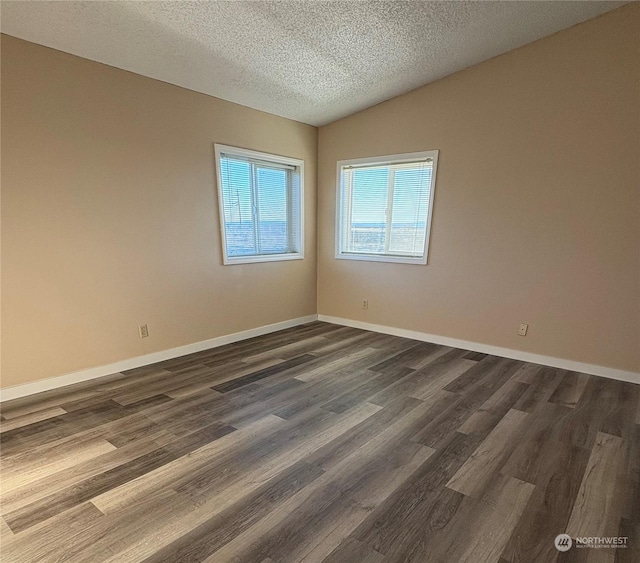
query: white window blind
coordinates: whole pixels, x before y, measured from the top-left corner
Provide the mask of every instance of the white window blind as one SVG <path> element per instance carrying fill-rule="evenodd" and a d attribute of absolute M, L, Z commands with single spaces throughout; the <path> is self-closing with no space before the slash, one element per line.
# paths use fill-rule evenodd
<path fill-rule="evenodd" d="M 338 162 L 338 173 L 339 179 L 337 257 L 386 261 L 426 263 L 428 242 L 438 151 L 426 152 Z"/>
<path fill-rule="evenodd" d="M 258 152 L 216 145 L 219 196 L 224 260 L 224 264 L 302 258 L 302 161 Z"/>

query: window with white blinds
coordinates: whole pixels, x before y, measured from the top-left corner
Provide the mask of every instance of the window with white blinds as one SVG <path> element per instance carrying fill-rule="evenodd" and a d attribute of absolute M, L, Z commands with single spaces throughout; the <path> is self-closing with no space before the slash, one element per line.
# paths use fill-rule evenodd
<path fill-rule="evenodd" d="M 338 162 L 338 204 L 336 258 L 426 264 L 435 182 L 438 150 L 425 152 L 343 161 Z"/>
<path fill-rule="evenodd" d="M 303 161 L 290 158 L 216 144 L 215 148 L 224 264 L 296 259 L 303 259 Z"/>

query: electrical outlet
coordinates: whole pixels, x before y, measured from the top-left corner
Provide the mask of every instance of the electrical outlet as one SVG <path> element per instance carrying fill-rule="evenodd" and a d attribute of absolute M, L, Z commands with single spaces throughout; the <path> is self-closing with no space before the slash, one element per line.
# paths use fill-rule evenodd
<path fill-rule="evenodd" d="M 517 334 L 520 336 L 526 336 L 527 334 L 528 328 L 528 324 L 523 323 L 519 325 L 519 328 Z"/>
<path fill-rule="evenodd" d="M 368 300 L 363 300 L 362 303 L 362 309 L 366 309 L 365 310 L 369 308 Z"/>
<path fill-rule="evenodd" d="M 139 325 L 139 334 L 140 338 L 145 338 L 149 336 L 148 327 L 145 323 L 144 325 Z"/>

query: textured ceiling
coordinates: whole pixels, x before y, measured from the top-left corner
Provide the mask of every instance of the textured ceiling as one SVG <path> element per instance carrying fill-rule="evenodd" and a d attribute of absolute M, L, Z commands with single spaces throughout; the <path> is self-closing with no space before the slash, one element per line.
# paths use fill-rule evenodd
<path fill-rule="evenodd" d="M 271 113 L 314 125 L 327 123 L 620 6 L 626 2 L 528 2 L 338 1 L 56 1 L 1 1 L 1 28 L 4 33 Z"/>

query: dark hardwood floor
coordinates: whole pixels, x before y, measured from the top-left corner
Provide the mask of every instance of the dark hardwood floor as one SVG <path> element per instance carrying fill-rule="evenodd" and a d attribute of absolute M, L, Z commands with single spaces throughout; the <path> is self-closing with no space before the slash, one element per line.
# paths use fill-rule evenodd
<path fill-rule="evenodd" d="M 640 561 L 640 386 L 472 352 L 318 322 L 1 405 L 2 517 L 0 521 L 1 562 L 249 562 L 253 563 L 506 562 L 538 563 L 596 561 L 619 563 Z M 565 532 L 572 536 L 628 536 L 627 549 L 572 549 L 562 554 L 555 549 L 554 537 Z"/>

